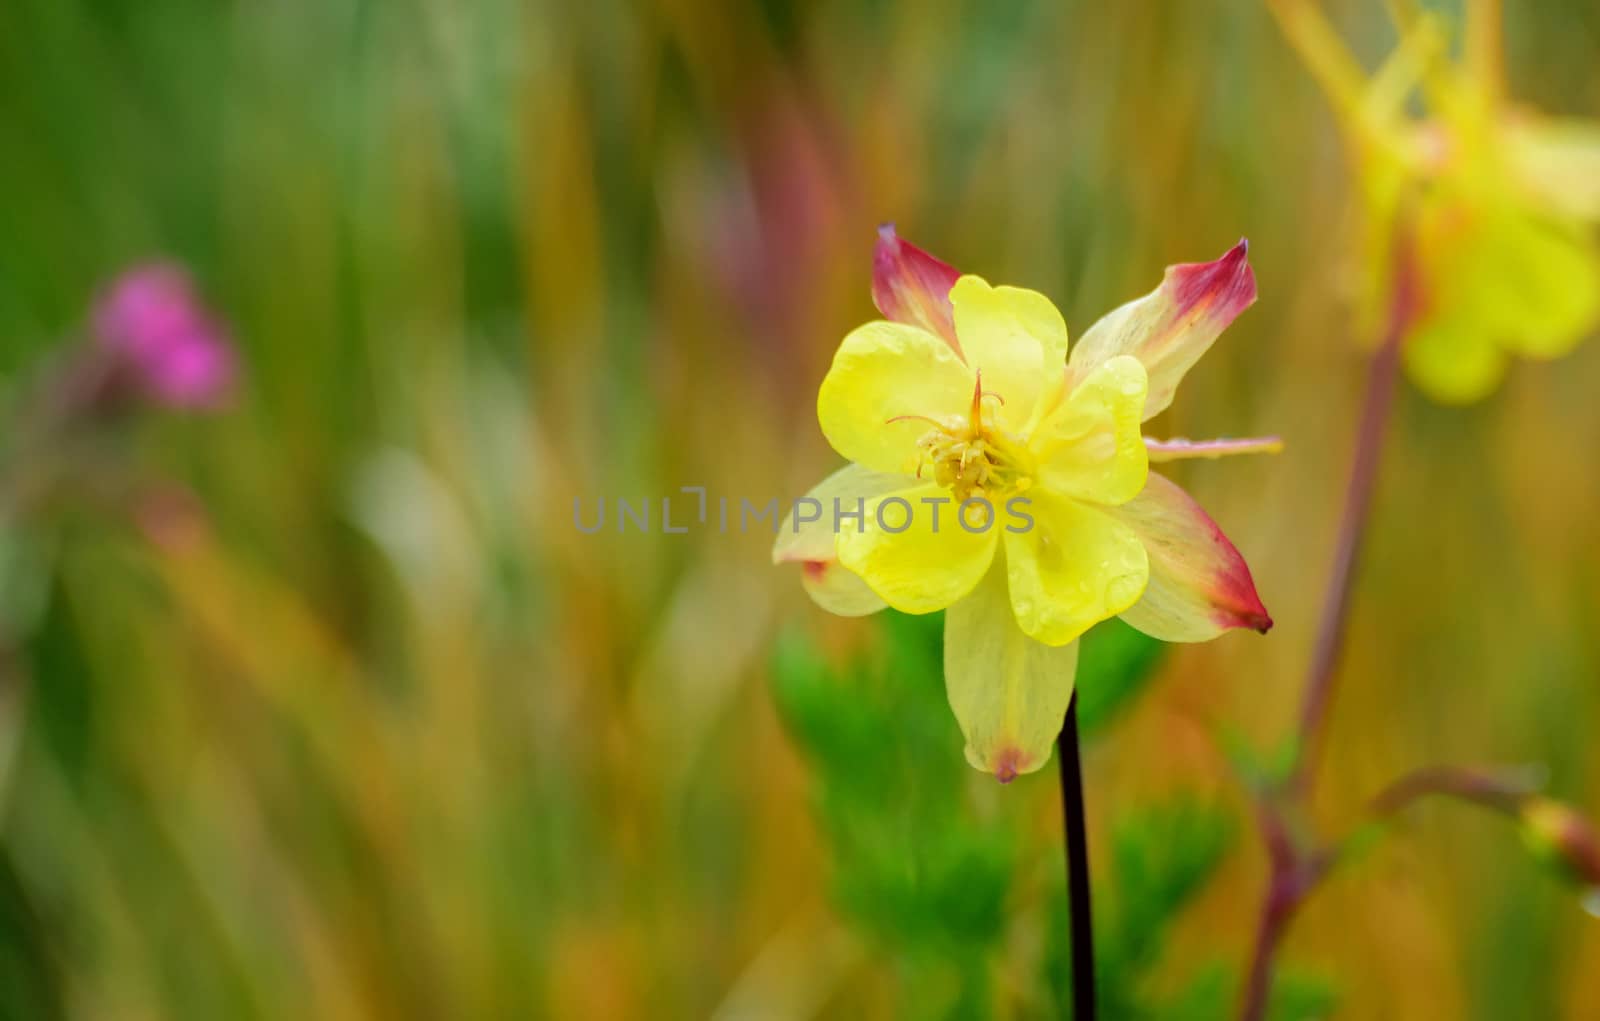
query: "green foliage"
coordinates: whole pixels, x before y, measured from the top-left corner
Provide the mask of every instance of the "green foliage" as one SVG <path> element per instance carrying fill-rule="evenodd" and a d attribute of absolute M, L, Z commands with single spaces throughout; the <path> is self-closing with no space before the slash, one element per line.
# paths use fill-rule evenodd
<path fill-rule="evenodd" d="M 983 1016 L 987 993 L 986 954 L 1002 936 L 1015 859 L 1014 841 L 1007 829 L 975 824 L 965 790 L 967 775 L 960 734 L 944 700 L 938 620 L 887 614 L 882 653 L 836 667 L 799 636 L 789 635 L 778 642 L 772 675 L 777 704 L 788 729 L 815 772 L 814 807 L 834 857 L 833 891 L 839 908 L 898 959 L 909 1001 L 936 1017 Z"/>
<path fill-rule="evenodd" d="M 1199 892 L 1228 852 L 1235 835 L 1231 819 L 1217 810 L 1186 799 L 1139 811 L 1117 827 L 1113 836 L 1112 865 L 1116 879 L 1115 913 L 1111 916 L 1103 957 L 1107 966 L 1136 971 L 1149 966 L 1159 951 L 1161 935 L 1183 907 Z"/>
<path fill-rule="evenodd" d="M 1146 972 L 1159 961 L 1167 932 L 1180 913 L 1209 880 L 1231 846 L 1235 830 L 1229 818 L 1216 809 L 1185 799 L 1140 810 L 1118 823 L 1113 836 L 1109 868 L 1099 871 L 1102 877 L 1096 896 L 1096 959 L 1103 1014 L 1108 1018 L 1209 1017 L 1205 1012 L 1217 997 L 1210 987 L 1217 981 L 1206 977 L 1181 999 L 1175 1015 L 1140 992 Z M 1044 965 L 1045 979 L 1058 1016 L 1070 1017 L 1070 957 L 1068 904 L 1060 887 L 1052 895 Z"/>
<path fill-rule="evenodd" d="M 1251 789 L 1262 790 L 1279 787 L 1289 779 L 1298 757 L 1298 738 L 1292 735 L 1267 748 L 1257 748 L 1245 737 L 1230 727 L 1222 727 L 1218 736 L 1221 747 L 1235 775 Z"/>
<path fill-rule="evenodd" d="M 1231 968 L 1219 962 L 1204 968 L 1177 994 L 1167 999 L 1159 1009 L 1144 1016 L 1167 1021 L 1233 1021 L 1239 1009 L 1239 990 L 1237 977 Z M 1336 992 L 1325 979 L 1291 972 L 1276 976 L 1268 1010 L 1268 1021 L 1315 1021 L 1331 1017 L 1338 1000 Z"/>
<path fill-rule="evenodd" d="M 41 938 L 42 928 L 37 912 L 15 870 L 8 854 L 0 853 L 0 1019 L 52 1019 L 64 1016 L 56 964 Z"/>
<path fill-rule="evenodd" d="M 973 822 L 960 734 L 946 703 L 942 680 L 941 617 L 890 614 L 883 614 L 880 649 L 836 665 L 796 633 L 778 642 L 772 670 L 775 700 L 787 728 L 815 772 L 814 806 L 835 861 L 835 903 L 898 960 L 908 1003 L 931 1017 L 987 1016 L 988 959 L 1004 935 L 1017 858 L 1009 828 Z M 1098 902 L 1097 947 L 1106 1017 L 1165 1017 L 1139 993 L 1148 970 L 1158 961 L 1167 927 L 1209 879 L 1231 844 L 1235 828 L 1223 813 L 1187 800 L 1179 800 L 1124 819 L 1115 832 Z M 1152 674 L 1164 646 L 1115 620 L 1086 636 L 1079 669 L 1080 724 L 1088 733 L 1104 727 L 1130 706 Z M 1060 880 L 1050 895 L 1042 980 L 1057 1011 L 1065 1012 L 1070 1001 L 1069 918 Z M 1192 1017 L 1207 1017 L 1210 1003 L 1227 1001 L 1232 991 L 1224 973 L 1219 994 L 1200 982 L 1190 995 Z"/>
<path fill-rule="evenodd" d="M 964 947 L 991 941 L 997 933 L 1012 859 L 1011 843 L 967 822 L 961 738 L 945 702 L 936 640 L 930 641 L 925 620 L 890 615 L 887 624 L 885 653 L 836 668 L 802 640 L 790 635 L 779 642 L 774 672 L 775 693 L 785 722 L 817 774 L 816 808 L 840 861 L 836 888 L 850 912 L 890 941 L 922 946 Z"/>
<path fill-rule="evenodd" d="M 1318 1021 L 1332 1016 L 1339 999 L 1336 987 L 1326 978 L 1292 971 L 1278 975 L 1270 998 L 1269 1021 Z"/>
<path fill-rule="evenodd" d="M 1232 847 L 1237 834 L 1232 818 L 1217 808 L 1181 796 L 1166 803 L 1138 810 L 1117 824 L 1112 837 L 1110 875 L 1096 892 L 1096 956 L 1103 1017 L 1142 1021 L 1230 1021 L 1238 1009 L 1239 977 L 1233 968 L 1220 962 L 1201 969 L 1176 993 L 1157 998 L 1146 991 L 1148 974 L 1159 964 L 1168 932 L 1185 907 L 1206 887 Z M 1330 1016 L 1337 1001 L 1336 991 L 1323 979 L 1292 972 L 1277 974 L 1268 1013 L 1269 1021 L 1313 1021 Z M 1059 889 L 1052 902 L 1054 916 L 1047 948 L 1046 973 L 1061 1017 L 1071 1016 L 1065 895 Z"/>
<path fill-rule="evenodd" d="M 1162 1021 L 1221 1021 L 1231 1016 L 1237 1009 L 1236 981 L 1229 968 L 1219 962 L 1201 969 L 1180 992 L 1168 999 L 1158 1013 Z"/>

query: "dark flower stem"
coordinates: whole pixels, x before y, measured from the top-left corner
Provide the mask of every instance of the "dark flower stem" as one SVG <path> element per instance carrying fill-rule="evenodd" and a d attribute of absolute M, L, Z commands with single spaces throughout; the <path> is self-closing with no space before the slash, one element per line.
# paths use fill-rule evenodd
<path fill-rule="evenodd" d="M 1093 1021 L 1097 1016 L 1092 917 L 1086 822 L 1077 710 L 1077 697 L 1074 693 L 1058 741 L 1058 755 L 1063 813 L 1072 958 L 1074 1021 Z"/>
<path fill-rule="evenodd" d="M 1271 873 L 1260 915 L 1242 997 L 1240 1021 L 1261 1021 L 1267 1010 L 1276 953 L 1295 913 L 1332 860 L 1328 850 L 1303 850 L 1287 819 L 1301 816 L 1312 795 L 1317 748 L 1330 706 L 1347 624 L 1352 579 L 1366 530 L 1394 396 L 1403 339 L 1417 312 L 1418 299 L 1411 241 L 1403 232 L 1396 238 L 1394 291 L 1382 341 L 1370 363 L 1335 551 L 1307 676 L 1288 783 L 1282 791 L 1269 792 L 1259 807 L 1262 834 L 1269 850 Z"/>

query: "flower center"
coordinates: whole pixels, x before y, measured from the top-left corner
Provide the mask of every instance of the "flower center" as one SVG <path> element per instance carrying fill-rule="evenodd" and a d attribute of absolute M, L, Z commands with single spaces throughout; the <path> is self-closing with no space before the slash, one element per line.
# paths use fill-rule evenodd
<path fill-rule="evenodd" d="M 924 470 L 931 470 L 934 481 L 942 487 L 949 489 L 958 503 L 975 496 L 994 500 L 1028 489 L 1032 482 L 1030 471 L 1024 468 L 1020 457 L 1021 447 L 994 433 L 968 434 L 934 430 L 919 440 L 919 446 L 925 449 L 928 467 L 918 471 L 921 478 Z"/>
<path fill-rule="evenodd" d="M 953 417 L 942 420 L 925 418 L 934 427 L 917 440 L 921 454 L 917 471 L 918 478 L 931 477 L 939 486 L 949 489 L 957 503 L 975 497 L 997 500 L 1026 490 L 1031 486 L 1034 464 L 1022 441 L 1003 431 L 995 421 L 986 400 L 1005 403 L 999 394 L 983 390 L 980 370 L 968 418 L 964 420 Z"/>

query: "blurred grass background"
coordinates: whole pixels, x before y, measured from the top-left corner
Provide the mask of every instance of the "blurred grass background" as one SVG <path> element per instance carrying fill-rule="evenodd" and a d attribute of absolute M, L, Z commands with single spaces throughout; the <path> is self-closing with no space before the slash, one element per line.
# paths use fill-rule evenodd
<path fill-rule="evenodd" d="M 89 299 L 122 266 L 155 254 L 183 259 L 232 326 L 247 378 L 230 414 L 143 422 L 100 487 L 6 534 L 0 777 L 0 1009 L 18 1017 L 909 1017 L 918 988 L 832 906 L 828 849 L 810 811 L 811 774 L 776 716 L 767 673 L 773 636 L 786 624 L 839 660 L 883 641 L 878 624 L 826 619 L 766 557 L 769 535 L 577 535 L 572 499 L 661 497 L 686 484 L 759 500 L 798 495 L 836 463 L 814 424 L 814 390 L 845 330 L 869 317 L 870 244 L 879 221 L 964 268 L 1052 294 L 1075 334 L 1179 261 L 1210 259 L 1247 234 L 1263 295 L 1191 377 L 1156 435 L 1284 435 L 1284 456 L 1186 467 L 1177 473 L 1248 555 L 1278 628 L 1170 653 L 1142 699 L 1095 740 L 1086 766 L 1097 853 L 1126 812 L 1181 791 L 1233 807 L 1241 837 L 1170 940 L 1168 968 L 1244 955 L 1265 870 L 1215 735 L 1227 729 L 1270 747 L 1292 721 L 1338 507 L 1362 366 L 1344 309 L 1347 175 L 1331 116 L 1256 3 L 693 2 L 10 0 L 0 6 L 0 377 L 13 392 L 83 327 Z M 1547 764 L 1552 793 L 1599 811 L 1600 525 L 1600 344 L 1555 365 L 1521 365 L 1495 399 L 1463 412 L 1405 395 L 1387 459 L 1324 764 L 1319 817 L 1336 826 L 1403 768 L 1435 761 Z M 1600 926 L 1528 859 L 1501 821 L 1432 807 L 1311 902 L 1286 955 L 1339 984 L 1341 1016 L 1360 1018 L 1582 1018 L 1600 1015 Z M 1600 115 L 1600 7 L 1567 0 L 1509 7 L 1509 61 L 1516 94 L 1553 112 Z M 963 774 L 975 826 L 1001 830 L 1018 867 L 1049 875 L 1059 865 L 1054 780 L 1048 771 L 1003 789 Z M 1039 953 L 1041 894 L 1022 883 L 983 1009 L 1034 1017 L 1040 1005 L 1007 974 Z M 1336 3 L 1334 15 L 1370 67 L 1394 39 L 1379 3 Z"/>

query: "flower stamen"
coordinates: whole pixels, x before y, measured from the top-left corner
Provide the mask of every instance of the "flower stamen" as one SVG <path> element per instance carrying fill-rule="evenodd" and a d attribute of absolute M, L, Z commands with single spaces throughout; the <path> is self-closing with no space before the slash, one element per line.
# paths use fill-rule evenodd
<path fill-rule="evenodd" d="M 1002 394 L 982 389 L 981 376 L 976 380 L 967 420 L 910 414 L 897 416 L 888 422 L 921 421 L 932 427 L 916 441 L 919 452 L 914 474 L 921 480 L 931 466 L 933 482 L 949 490 L 959 502 L 976 496 L 993 499 L 1028 489 L 1032 483 L 1032 457 L 1020 440 L 1003 432 L 995 421 L 984 419 L 984 401 L 993 400 L 1004 406 Z"/>
<path fill-rule="evenodd" d="M 943 428 L 943 425 L 937 420 L 929 416 L 921 415 L 907 414 L 893 417 L 885 421 L 885 425 L 906 421 L 918 421 L 925 422 L 937 428 Z"/>
<path fill-rule="evenodd" d="M 974 435 L 980 434 L 983 430 L 982 413 L 982 402 L 984 395 L 982 387 L 982 371 L 980 366 L 975 373 L 976 377 L 975 386 L 970 409 L 970 426 Z"/>

